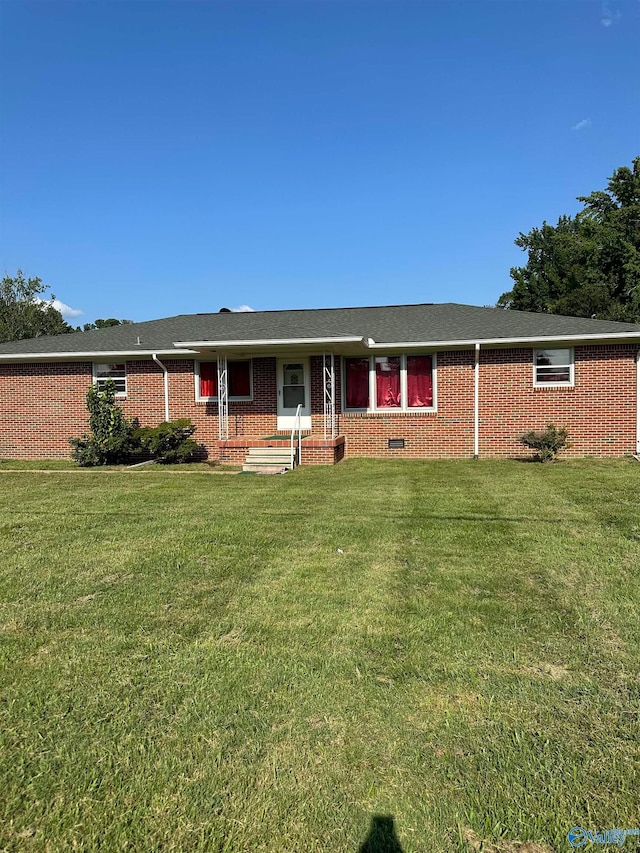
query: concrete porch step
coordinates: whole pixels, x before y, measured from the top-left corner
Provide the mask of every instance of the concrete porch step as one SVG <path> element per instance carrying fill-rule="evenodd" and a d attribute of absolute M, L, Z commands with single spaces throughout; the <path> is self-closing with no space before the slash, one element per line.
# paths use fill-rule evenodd
<path fill-rule="evenodd" d="M 249 464 L 245 463 L 242 468 L 243 472 L 262 474 L 280 474 L 290 470 L 290 466 L 280 465 L 271 465 Z"/>
<path fill-rule="evenodd" d="M 246 457 L 245 464 L 258 465 L 287 465 L 289 468 L 291 463 L 290 454 L 279 456 L 265 456 L 251 455 Z"/>
<path fill-rule="evenodd" d="M 259 446 L 253 446 L 249 448 L 249 456 L 259 455 L 267 457 L 290 456 L 290 445 L 285 446 L 275 446 L 273 447 L 269 446 L 265 447 Z"/>
<path fill-rule="evenodd" d="M 250 447 L 243 468 L 244 471 L 258 471 L 262 473 L 270 472 L 275 470 L 279 471 L 284 468 L 291 469 L 291 461 L 290 448 L 286 447 Z"/>

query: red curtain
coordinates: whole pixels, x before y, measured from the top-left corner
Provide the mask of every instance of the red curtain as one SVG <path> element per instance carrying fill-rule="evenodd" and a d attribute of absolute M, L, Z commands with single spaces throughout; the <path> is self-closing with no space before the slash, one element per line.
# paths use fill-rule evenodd
<path fill-rule="evenodd" d="M 217 397 L 218 392 L 217 385 L 217 362 L 200 362 L 200 397 Z"/>
<path fill-rule="evenodd" d="M 431 407 L 433 403 L 432 370 L 432 362 L 430 357 L 424 356 L 407 356 L 407 381 L 408 403 L 408 407 Z"/>
<path fill-rule="evenodd" d="M 346 408 L 367 409 L 369 406 L 369 358 L 352 358 L 346 360 Z"/>
<path fill-rule="evenodd" d="M 401 394 L 400 389 L 400 357 L 384 357 L 382 358 L 376 358 L 376 404 L 378 408 L 393 408 L 400 407 L 401 402 L 400 399 Z"/>
<path fill-rule="evenodd" d="M 228 387 L 229 397 L 249 397 L 251 393 L 251 361 L 229 361 L 227 366 L 228 372 Z M 200 362 L 200 397 L 218 397 L 217 368 L 217 362 Z"/>
<path fill-rule="evenodd" d="M 249 397 L 251 393 L 250 370 L 250 361 L 237 361 L 235 362 L 228 362 L 229 384 L 229 397 Z"/>

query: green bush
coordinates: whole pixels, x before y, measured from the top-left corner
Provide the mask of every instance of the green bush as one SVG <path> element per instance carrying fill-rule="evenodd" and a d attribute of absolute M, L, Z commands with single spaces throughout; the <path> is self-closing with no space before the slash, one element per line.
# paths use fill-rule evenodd
<path fill-rule="evenodd" d="M 82 468 L 112 464 L 122 464 L 142 459 L 153 459 L 162 464 L 185 463 L 205 454 L 204 449 L 191 438 L 196 428 L 188 419 L 164 422 L 155 427 L 140 427 L 137 419 L 127 420 L 122 410 L 116 403 L 115 386 L 112 380 L 106 380 L 101 391 L 94 384 L 87 393 L 87 405 L 90 414 L 89 423 L 91 434 L 69 440 L 73 448 L 72 457 Z"/>
<path fill-rule="evenodd" d="M 87 394 L 87 406 L 90 414 L 89 423 L 91 434 L 69 440 L 73 448 L 72 457 L 81 467 L 88 467 L 112 464 L 120 464 L 129 460 L 139 452 L 140 446 L 136 434 L 138 427 L 137 421 L 127 420 L 122 410 L 115 403 L 115 385 L 112 380 L 106 380 L 102 391 L 95 385 L 91 386 Z"/>
<path fill-rule="evenodd" d="M 533 430 L 526 433 L 519 439 L 522 444 L 536 451 L 533 458 L 541 462 L 555 461 L 559 453 L 564 449 L 570 448 L 572 446 L 568 439 L 568 430 L 565 428 L 557 428 L 555 424 L 549 423 L 544 431 L 537 432 Z"/>
<path fill-rule="evenodd" d="M 173 421 L 163 422 L 155 427 L 142 427 L 136 432 L 143 452 L 161 464 L 168 464 L 185 463 L 193 460 L 202 450 L 195 440 L 191 438 L 196 428 L 189 419 L 180 419 Z"/>

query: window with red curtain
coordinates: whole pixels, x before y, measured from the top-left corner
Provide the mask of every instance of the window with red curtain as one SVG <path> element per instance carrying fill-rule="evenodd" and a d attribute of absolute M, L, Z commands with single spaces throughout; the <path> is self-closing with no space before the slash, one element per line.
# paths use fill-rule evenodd
<path fill-rule="evenodd" d="M 376 392 L 376 404 L 377 408 L 399 408 L 401 404 L 400 363 L 401 360 L 399 356 L 385 356 L 375 358 Z"/>
<path fill-rule="evenodd" d="M 250 397 L 251 393 L 251 389 L 250 368 L 251 362 L 247 361 L 228 361 L 229 387 L 229 397 Z"/>
<path fill-rule="evenodd" d="M 251 396 L 251 361 L 227 361 L 229 398 L 246 398 Z M 217 371 L 217 362 L 200 362 L 200 396 L 216 398 L 218 394 Z"/>
<path fill-rule="evenodd" d="M 423 408 L 432 407 L 433 402 L 432 361 L 430 356 L 407 356 L 407 407 L 421 407 Z"/>
<path fill-rule="evenodd" d="M 217 362 L 200 362 L 200 397 L 217 397 L 218 392 L 217 385 Z"/>
<path fill-rule="evenodd" d="M 362 409 L 367 409 L 369 406 L 369 358 L 347 358 L 345 361 L 345 400 L 347 408 Z"/>

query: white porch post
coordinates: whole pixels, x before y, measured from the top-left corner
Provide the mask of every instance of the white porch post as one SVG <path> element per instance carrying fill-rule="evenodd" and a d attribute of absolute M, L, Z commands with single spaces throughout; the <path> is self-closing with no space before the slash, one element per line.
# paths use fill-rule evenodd
<path fill-rule="evenodd" d="M 335 361 L 333 352 L 329 353 L 323 353 L 323 403 L 324 425 L 324 438 L 327 439 L 330 433 L 331 438 L 335 438 Z"/>
<path fill-rule="evenodd" d="M 217 363 L 218 385 L 218 407 L 219 429 L 219 440 L 227 440 L 229 437 L 228 412 L 228 367 L 226 355 L 218 354 Z"/>

